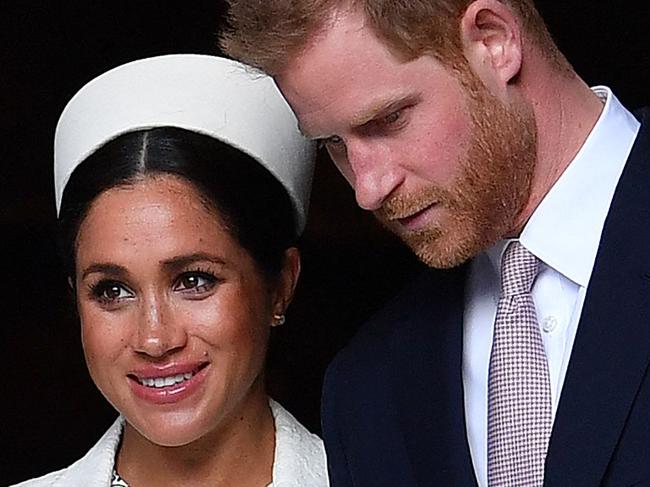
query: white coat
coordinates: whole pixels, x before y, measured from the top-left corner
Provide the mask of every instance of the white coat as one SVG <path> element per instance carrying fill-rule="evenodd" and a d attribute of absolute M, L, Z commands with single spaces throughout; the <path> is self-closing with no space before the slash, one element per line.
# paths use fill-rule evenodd
<path fill-rule="evenodd" d="M 267 487 L 328 487 L 328 482 L 325 452 L 321 439 L 311 433 L 295 419 L 292 415 L 272 399 L 270 403 L 275 422 L 276 440 L 273 469 L 273 482 Z M 110 487 L 116 453 L 123 430 L 124 419 L 120 416 L 109 429 L 84 457 L 68 467 L 41 477 L 23 482 L 13 487 Z"/>

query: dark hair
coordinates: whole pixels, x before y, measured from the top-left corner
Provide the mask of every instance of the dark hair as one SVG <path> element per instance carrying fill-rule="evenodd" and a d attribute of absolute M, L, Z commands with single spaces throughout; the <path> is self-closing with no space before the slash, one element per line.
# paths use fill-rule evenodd
<path fill-rule="evenodd" d="M 232 236 L 252 257 L 262 274 L 271 282 L 277 277 L 282 267 L 285 250 L 295 244 L 296 234 L 293 208 L 287 192 L 279 181 L 255 159 L 235 148 L 209 136 L 174 127 L 162 127 L 129 132 L 111 140 L 87 158 L 74 170 L 63 192 L 59 221 L 60 247 L 69 277 L 75 275 L 75 245 L 80 226 L 94 200 L 103 192 L 114 187 L 132 184 L 147 175 L 168 174 L 180 177 L 195 187 L 208 206 L 217 210 Z"/>

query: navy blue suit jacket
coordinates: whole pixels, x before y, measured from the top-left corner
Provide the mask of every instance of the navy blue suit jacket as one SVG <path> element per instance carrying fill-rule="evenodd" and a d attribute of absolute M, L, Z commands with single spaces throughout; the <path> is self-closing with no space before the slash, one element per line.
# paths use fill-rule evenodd
<path fill-rule="evenodd" d="M 369 322 L 331 364 L 325 380 L 322 416 L 332 487 L 381 487 L 476 486 L 465 428 L 461 370 L 462 344 L 462 320 L 466 267 L 445 271 L 428 271 Z M 607 217 L 581 317 L 551 437 L 546 463 L 545 486 L 613 486 L 650 485 L 650 379 L 647 374 L 650 361 L 650 110 L 638 114 L 643 125 L 620 180 Z"/>

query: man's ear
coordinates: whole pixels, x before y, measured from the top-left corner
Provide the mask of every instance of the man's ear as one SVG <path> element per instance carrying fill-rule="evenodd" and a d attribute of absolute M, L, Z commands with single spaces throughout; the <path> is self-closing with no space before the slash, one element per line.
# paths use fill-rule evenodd
<path fill-rule="evenodd" d="M 460 26 L 461 41 L 463 46 L 464 53 L 472 70 L 495 95 L 505 90 L 506 86 L 514 80 L 521 71 L 523 54 L 522 35 L 522 29 L 519 18 L 514 14 L 510 8 L 497 0 L 477 0 L 470 4 L 461 19 Z"/>

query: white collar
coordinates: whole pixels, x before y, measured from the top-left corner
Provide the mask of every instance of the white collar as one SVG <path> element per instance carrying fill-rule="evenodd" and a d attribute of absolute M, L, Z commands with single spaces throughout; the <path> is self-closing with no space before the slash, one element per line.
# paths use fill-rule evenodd
<path fill-rule="evenodd" d="M 522 232 L 518 240 L 544 263 L 580 286 L 586 287 L 589 281 L 598 249 L 603 226 L 619 179 L 641 124 L 624 108 L 608 87 L 598 86 L 591 89 L 605 102 L 603 110 L 585 142 L 575 157 L 535 210 Z M 499 242 L 487 252 L 492 264 L 498 271 L 503 251 L 510 239 Z"/>
<path fill-rule="evenodd" d="M 310 432 L 279 404 L 270 398 L 269 402 L 275 422 L 275 433 L 276 443 L 273 468 L 273 481 L 270 487 L 328 487 L 327 467 L 324 447 L 322 440 Z M 105 487 L 109 485 L 113 470 L 116 454 L 121 438 L 124 425 L 124 418 L 120 416 L 85 456 L 66 469 L 52 473 L 40 480 L 48 480 L 47 486 L 64 487 L 72 485 L 82 485 L 90 487 Z M 37 481 L 36 485 L 47 485 L 41 484 Z"/>
<path fill-rule="evenodd" d="M 271 408 L 275 419 L 276 441 L 273 471 L 273 483 L 268 487 L 325 487 L 329 486 L 325 453 L 322 440 L 310 432 L 303 426 L 285 409 L 275 401 L 270 400 Z"/>

